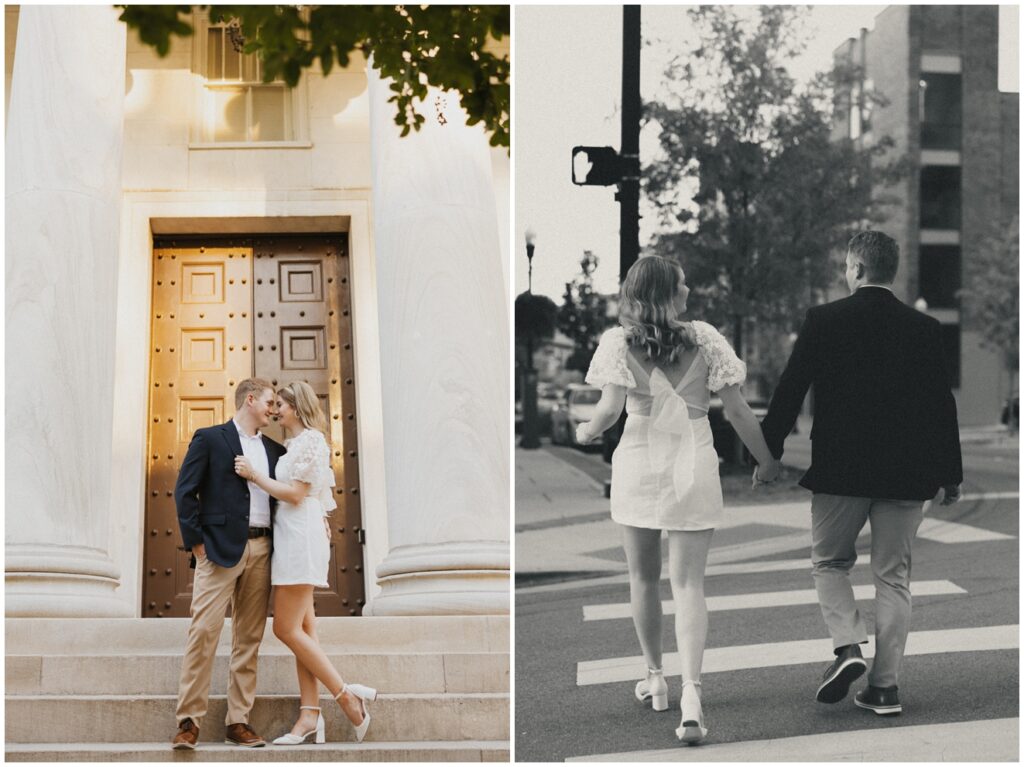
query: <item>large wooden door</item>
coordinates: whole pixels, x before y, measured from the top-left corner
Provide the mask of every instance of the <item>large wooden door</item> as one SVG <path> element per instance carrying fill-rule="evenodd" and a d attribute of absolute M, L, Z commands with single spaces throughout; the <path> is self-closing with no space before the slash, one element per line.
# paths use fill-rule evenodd
<path fill-rule="evenodd" d="M 364 603 L 361 526 L 348 260 L 343 237 L 247 238 L 243 240 L 160 241 L 154 249 L 153 321 L 143 609 L 144 617 L 188 616 L 192 576 L 187 553 L 182 552 L 172 489 L 194 429 L 228 420 L 234 412 L 233 391 L 238 382 L 251 374 L 268 379 L 278 388 L 294 380 L 306 380 L 318 393 L 330 425 L 337 508 L 333 513 L 329 587 L 313 594 L 318 615 L 359 615 Z M 283 441 L 281 429 L 274 423 L 267 431 L 268 436 Z"/>

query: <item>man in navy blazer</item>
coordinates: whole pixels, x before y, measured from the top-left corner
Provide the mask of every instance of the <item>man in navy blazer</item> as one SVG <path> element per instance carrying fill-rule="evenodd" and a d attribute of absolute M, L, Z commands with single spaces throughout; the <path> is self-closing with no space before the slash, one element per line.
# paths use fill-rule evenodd
<path fill-rule="evenodd" d="M 784 441 L 792 429 L 809 387 L 815 387 L 811 466 L 799 483 L 811 491 L 813 573 L 821 610 L 831 636 L 836 659 L 825 673 L 815 699 L 834 704 L 846 697 L 850 684 L 868 668 L 858 646 L 868 640 L 856 603 L 849 575 L 857 557 L 855 542 L 866 521 L 871 521 L 871 563 L 875 585 L 876 650 L 867 689 L 856 694 L 855 705 L 885 716 L 901 713 L 897 682 L 910 624 L 911 543 L 923 518 L 923 502 L 935 499 L 946 505 L 959 500 L 962 469 L 956 408 L 944 360 L 940 322 L 902 303 L 891 290 L 899 264 L 898 244 L 880 231 L 863 231 L 850 240 L 846 261 L 846 278 L 851 296 L 810 309 L 761 427 L 773 456 L 781 459 Z"/>
<path fill-rule="evenodd" d="M 207 711 L 212 669 L 227 607 L 232 609 L 232 648 L 225 742 L 248 747 L 266 745 L 247 723 L 255 698 L 258 651 L 264 632 L 269 599 L 272 516 L 276 501 L 261 489 L 238 476 L 234 470 L 234 456 L 243 455 L 272 478 L 278 458 L 286 452 L 283 446 L 260 434 L 258 429 L 267 427 L 274 412 L 275 394 L 270 382 L 253 378 L 242 381 L 235 390 L 236 415 L 225 424 L 196 430 L 181 467 L 175 489 L 178 518 L 184 546 L 191 551 L 195 569 L 190 625 L 180 681 L 176 716 L 179 729 L 172 743 L 173 749 L 194 749 L 203 717 Z"/>

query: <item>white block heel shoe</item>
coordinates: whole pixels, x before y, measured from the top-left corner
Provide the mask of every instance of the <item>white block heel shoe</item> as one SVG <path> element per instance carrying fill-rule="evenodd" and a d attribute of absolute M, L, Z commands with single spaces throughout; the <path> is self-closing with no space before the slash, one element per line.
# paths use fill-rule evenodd
<path fill-rule="evenodd" d="M 359 725 L 353 725 L 355 732 L 357 742 L 362 742 L 368 729 L 371 719 L 367 703 L 376 700 L 377 694 L 376 689 L 366 686 L 358 684 L 343 684 L 342 689 L 334 699 L 339 700 L 346 691 L 354 695 L 360 700 L 363 718 Z"/>
<path fill-rule="evenodd" d="M 664 711 L 668 709 L 668 688 L 661 669 L 648 669 L 647 678 L 636 683 L 635 696 L 641 703 L 650 698 L 653 710 Z"/>
<path fill-rule="evenodd" d="M 317 720 L 315 728 L 301 735 L 297 735 L 292 733 L 288 733 L 274 740 L 272 744 L 279 745 L 290 746 L 304 744 L 310 735 L 315 735 L 314 743 L 320 744 L 325 743 L 325 723 L 320 708 L 312 706 L 300 706 L 300 710 L 313 710 L 317 712 Z"/>
<path fill-rule="evenodd" d="M 705 724 L 699 693 L 701 686 L 700 682 L 686 680 L 682 682 L 681 713 L 681 724 L 675 731 L 678 739 L 683 742 L 692 745 L 700 742 L 707 736 L 708 730 Z M 689 695 L 687 690 L 690 686 Z"/>

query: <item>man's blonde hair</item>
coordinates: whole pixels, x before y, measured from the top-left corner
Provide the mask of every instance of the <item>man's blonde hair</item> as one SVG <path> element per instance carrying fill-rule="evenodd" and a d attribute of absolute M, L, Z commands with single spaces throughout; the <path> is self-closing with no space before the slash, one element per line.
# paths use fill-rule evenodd
<path fill-rule="evenodd" d="M 246 401 L 248 395 L 251 393 L 258 397 L 264 391 L 268 389 L 273 392 L 274 386 L 268 381 L 261 378 L 247 378 L 239 383 L 235 390 L 234 398 L 236 410 L 240 409 Z"/>

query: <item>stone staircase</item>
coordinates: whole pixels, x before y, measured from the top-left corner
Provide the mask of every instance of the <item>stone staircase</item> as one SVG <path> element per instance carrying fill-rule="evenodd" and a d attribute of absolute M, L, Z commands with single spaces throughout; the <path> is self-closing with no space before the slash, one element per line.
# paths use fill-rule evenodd
<path fill-rule="evenodd" d="M 509 683 L 509 620 L 507 616 L 427 616 L 405 617 L 320 618 L 316 627 L 322 645 L 344 678 L 379 688 L 379 695 L 371 710 L 373 721 L 365 742 L 356 744 L 350 724 L 324 689 L 320 689 L 328 742 L 322 745 L 245 749 L 223 744 L 231 621 L 226 622 L 218 648 L 208 713 L 201 727 L 199 745 L 195 752 L 171 750 L 178 679 L 188 623 L 187 619 L 7 619 L 6 624 L 6 760 L 15 761 L 509 761 L 510 726 Z M 257 699 L 249 722 L 267 741 L 289 730 L 297 713 L 298 699 L 293 656 L 272 634 L 269 623 L 261 648 Z"/>

